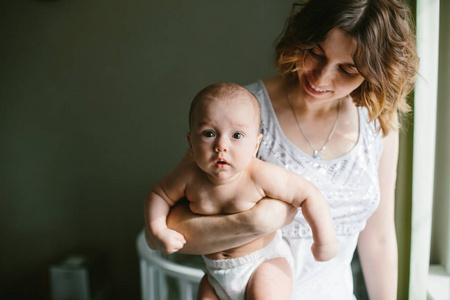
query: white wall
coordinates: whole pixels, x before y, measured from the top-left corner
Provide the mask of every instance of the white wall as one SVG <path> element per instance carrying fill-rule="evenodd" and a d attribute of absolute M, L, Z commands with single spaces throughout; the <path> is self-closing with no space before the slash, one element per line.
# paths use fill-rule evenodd
<path fill-rule="evenodd" d="M 450 113 L 450 76 L 450 22 L 447 21 L 450 14 L 450 3 L 447 1 L 440 1 L 441 18 L 440 27 L 439 64 L 439 74 L 437 126 L 436 157 L 435 188 L 432 243 L 431 248 L 431 263 L 436 264 L 441 264 L 450 274 L 450 240 L 449 236 L 450 232 L 450 186 L 449 182 L 450 174 L 450 121 L 449 117 Z"/>

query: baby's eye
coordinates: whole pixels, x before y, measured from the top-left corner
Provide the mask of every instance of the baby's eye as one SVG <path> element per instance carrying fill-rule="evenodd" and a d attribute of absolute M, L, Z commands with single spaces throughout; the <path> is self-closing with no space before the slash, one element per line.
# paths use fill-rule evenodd
<path fill-rule="evenodd" d="M 214 132 L 210 131 L 205 131 L 201 133 L 203 134 L 202 135 L 205 137 L 210 138 L 215 137 L 215 136 Z"/>
<path fill-rule="evenodd" d="M 245 136 L 241 133 L 239 132 L 235 132 L 237 133 L 234 133 L 232 137 L 235 139 L 241 139 Z"/>

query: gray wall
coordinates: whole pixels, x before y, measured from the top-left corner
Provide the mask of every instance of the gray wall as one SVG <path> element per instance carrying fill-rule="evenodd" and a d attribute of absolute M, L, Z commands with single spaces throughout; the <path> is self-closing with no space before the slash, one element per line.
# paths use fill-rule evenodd
<path fill-rule="evenodd" d="M 89 0 L 2 0 L 0 4 L 0 183 L 0 299 L 45 299 L 48 294 L 48 266 L 75 252 L 87 250 L 103 254 L 107 261 L 116 299 L 139 299 L 139 278 L 135 239 L 143 224 L 143 200 L 150 185 L 171 169 L 186 150 L 187 113 L 190 101 L 197 91 L 210 83 L 218 81 L 232 81 L 243 84 L 273 75 L 273 43 L 283 26 L 291 6 L 291 1 L 256 0 L 248 1 L 226 0 L 211 1 Z"/>

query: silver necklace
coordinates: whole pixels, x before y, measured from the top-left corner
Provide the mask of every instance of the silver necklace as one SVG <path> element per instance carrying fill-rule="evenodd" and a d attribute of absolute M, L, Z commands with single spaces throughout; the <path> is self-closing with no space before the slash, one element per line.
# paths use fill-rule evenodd
<path fill-rule="evenodd" d="M 315 159 L 317 159 L 322 160 L 322 156 L 320 154 L 326 150 L 326 148 L 334 133 L 339 119 L 340 111 L 340 107 L 343 99 L 339 99 L 339 101 L 337 109 L 337 114 L 335 122 L 330 132 L 326 141 L 322 147 L 318 149 L 315 148 L 312 144 L 303 130 L 299 121 L 296 114 L 290 99 L 290 95 L 289 86 L 288 87 L 288 102 L 289 104 L 297 124 L 302 134 L 309 145 L 314 152 L 313 157 Z"/>

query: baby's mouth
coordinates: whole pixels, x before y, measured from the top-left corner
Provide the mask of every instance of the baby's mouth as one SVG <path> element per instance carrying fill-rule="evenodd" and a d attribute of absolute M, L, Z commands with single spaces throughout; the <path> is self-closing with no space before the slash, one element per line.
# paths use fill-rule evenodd
<path fill-rule="evenodd" d="M 224 159 L 220 158 L 216 161 L 216 165 L 228 165 L 228 162 Z"/>

